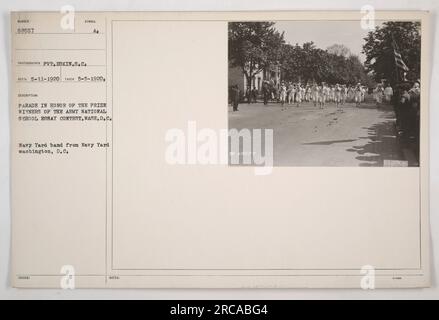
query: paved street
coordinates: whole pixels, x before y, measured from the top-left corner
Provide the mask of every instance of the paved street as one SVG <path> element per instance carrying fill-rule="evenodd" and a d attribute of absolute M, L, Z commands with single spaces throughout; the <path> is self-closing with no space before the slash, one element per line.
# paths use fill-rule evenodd
<path fill-rule="evenodd" d="M 416 165 L 416 160 L 406 148 L 402 147 L 396 135 L 395 122 L 395 115 L 391 106 L 384 106 L 378 109 L 374 103 L 364 103 L 358 108 L 352 103 L 348 103 L 338 109 L 334 104 L 327 104 L 324 109 L 320 109 L 311 103 L 303 103 L 299 108 L 295 105 L 285 105 L 283 108 L 280 104 L 272 103 L 265 106 L 261 103 L 251 104 L 243 103 L 239 105 L 239 111 L 233 112 L 229 106 L 229 129 L 233 128 L 240 129 L 272 128 L 274 132 L 274 166 L 393 166 Z"/>

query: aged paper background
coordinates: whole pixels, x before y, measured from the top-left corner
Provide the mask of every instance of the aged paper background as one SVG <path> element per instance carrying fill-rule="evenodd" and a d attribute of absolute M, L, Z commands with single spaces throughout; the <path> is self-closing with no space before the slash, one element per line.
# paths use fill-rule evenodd
<path fill-rule="evenodd" d="M 359 287 L 360 269 L 365 264 L 377 267 L 377 285 L 384 287 L 428 286 L 429 281 L 428 252 L 428 87 L 423 85 L 421 168 L 276 168 L 269 176 L 255 176 L 252 169 L 221 166 L 170 166 L 164 162 L 165 133 L 168 128 L 185 128 L 189 120 L 196 120 L 199 126 L 220 129 L 227 127 L 227 20 L 359 19 L 360 13 L 263 12 L 253 13 L 81 13 L 105 22 L 106 35 L 101 46 L 106 49 L 107 83 L 104 89 L 85 86 L 79 92 L 62 85 L 56 93 L 60 97 L 74 95 L 75 99 L 91 99 L 95 96 L 105 95 L 113 116 L 112 124 L 107 125 L 31 126 L 12 122 L 12 135 L 13 283 L 20 287 L 59 287 L 59 269 L 64 264 L 75 265 L 79 287 Z M 35 136 L 44 141 L 60 135 L 66 140 L 107 140 L 112 142 L 112 149 L 95 152 L 78 152 L 63 160 L 16 156 L 13 145 Z M 428 25 L 426 13 L 378 13 L 381 19 L 423 19 L 422 83 L 428 83 Z M 12 49 L 22 45 L 55 46 L 60 44 L 52 37 L 32 43 L 15 36 Z M 31 16 L 43 25 L 59 19 L 56 13 Z M 41 98 L 55 94 L 41 87 Z M 13 105 L 17 91 L 12 91 Z"/>

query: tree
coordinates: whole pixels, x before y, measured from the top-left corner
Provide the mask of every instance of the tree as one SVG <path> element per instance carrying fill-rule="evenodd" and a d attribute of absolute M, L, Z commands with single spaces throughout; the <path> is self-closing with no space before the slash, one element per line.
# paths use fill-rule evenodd
<path fill-rule="evenodd" d="M 293 46 L 285 44 L 282 50 L 283 54 L 282 61 L 283 78 L 288 81 L 301 81 L 302 83 L 317 82 L 326 82 L 332 84 L 338 83 L 345 84 L 355 84 L 358 82 L 368 85 L 372 85 L 370 79 L 363 65 L 357 56 L 350 54 L 346 57 L 342 54 L 346 54 L 351 51 L 342 45 L 330 46 L 342 50 L 337 50 L 337 55 L 333 50 L 329 51 L 316 48 L 313 42 L 304 43 L 302 47 L 297 44 Z"/>
<path fill-rule="evenodd" d="M 365 40 L 363 47 L 363 52 L 366 56 L 365 66 L 373 75 L 376 81 L 381 81 L 381 79 L 387 79 L 393 84 L 400 80 L 400 76 L 397 72 L 395 64 L 393 48 L 393 38 L 395 41 L 403 60 L 409 68 L 409 72 L 407 74 L 407 78 L 414 80 L 419 78 L 420 74 L 420 51 L 421 43 L 420 22 L 384 22 L 382 27 L 378 27 L 373 31 L 369 32 Z"/>
<path fill-rule="evenodd" d="M 283 78 L 288 81 L 298 82 L 299 81 L 305 83 L 315 81 L 320 82 L 324 77 L 325 70 L 322 64 L 322 56 L 324 55 L 324 51 L 315 47 L 314 42 L 307 42 L 300 46 L 298 44 L 294 45 L 285 44 L 282 50 L 283 54 L 281 59 L 282 63 Z"/>
<path fill-rule="evenodd" d="M 274 22 L 230 22 L 228 32 L 228 46 L 229 62 L 232 67 L 240 67 L 246 78 L 249 88 L 256 74 L 274 64 L 278 64 L 281 58 L 281 49 L 284 43 L 283 33 L 279 33 L 274 27 Z"/>
<path fill-rule="evenodd" d="M 327 48 L 328 53 L 335 54 L 333 55 L 341 56 L 346 58 L 350 56 L 351 54 L 351 52 L 349 48 L 342 44 L 333 44 Z"/>
<path fill-rule="evenodd" d="M 351 54 L 347 59 L 348 64 L 347 69 L 347 82 L 350 83 L 355 84 L 359 82 L 366 85 L 366 86 L 371 87 L 375 86 L 375 82 L 373 80 L 368 74 L 363 64 L 360 60 L 358 56 Z"/>
<path fill-rule="evenodd" d="M 296 45 L 284 44 L 282 48 L 281 64 L 283 79 L 296 82 L 301 80 L 300 77 L 302 73 L 300 71 L 303 67 L 303 53 L 300 46 L 297 43 Z"/>

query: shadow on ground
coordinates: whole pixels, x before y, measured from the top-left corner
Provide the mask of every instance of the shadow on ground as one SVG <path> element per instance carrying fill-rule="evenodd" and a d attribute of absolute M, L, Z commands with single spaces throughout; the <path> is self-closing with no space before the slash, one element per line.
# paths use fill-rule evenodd
<path fill-rule="evenodd" d="M 321 141 L 309 143 L 303 143 L 303 145 L 330 145 L 338 143 L 352 142 L 357 140 L 355 139 L 346 139 L 344 140 L 339 140 Z"/>
<path fill-rule="evenodd" d="M 347 151 L 357 153 L 356 159 L 361 161 L 360 166 L 384 166 L 384 160 L 391 160 L 404 161 L 406 160 L 401 150 L 402 150 L 400 142 L 396 132 L 395 121 L 393 113 L 387 108 L 382 108 L 383 113 L 381 117 L 382 121 L 366 128 L 368 136 L 359 138 L 367 141 L 364 145 L 351 147 Z"/>

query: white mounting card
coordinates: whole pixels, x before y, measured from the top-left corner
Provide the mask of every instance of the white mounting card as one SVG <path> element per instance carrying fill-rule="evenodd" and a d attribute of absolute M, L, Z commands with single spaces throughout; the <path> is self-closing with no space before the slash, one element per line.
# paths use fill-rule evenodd
<path fill-rule="evenodd" d="M 11 282 L 14 287 L 51 288 L 65 287 L 94 288 L 399 288 L 429 287 L 429 101 L 430 40 L 428 11 L 375 11 L 371 17 L 355 11 L 207 12 L 70 12 L 11 12 L 11 112 L 12 261 Z"/>

